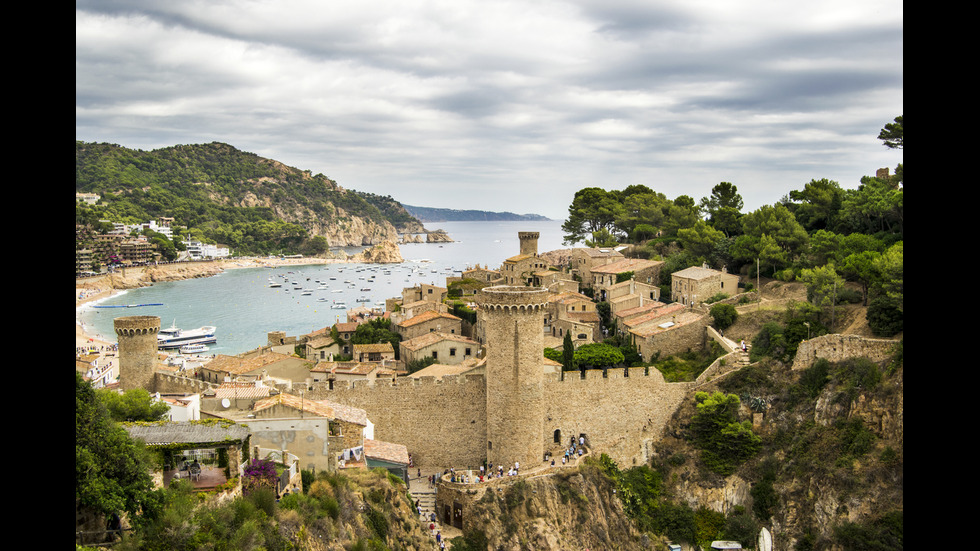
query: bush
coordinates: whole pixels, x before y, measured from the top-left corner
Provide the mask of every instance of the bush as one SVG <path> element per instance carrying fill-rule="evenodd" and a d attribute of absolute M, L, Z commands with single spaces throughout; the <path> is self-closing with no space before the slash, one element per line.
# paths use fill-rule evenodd
<path fill-rule="evenodd" d="M 713 319 L 713 324 L 715 328 L 723 331 L 734 324 L 738 318 L 738 313 L 732 304 L 716 304 L 711 307 L 709 312 Z"/>
<path fill-rule="evenodd" d="M 904 313 L 899 307 L 899 302 L 887 296 L 881 296 L 872 299 L 869 303 L 866 315 L 869 327 L 876 336 L 883 337 L 889 337 L 903 331 Z"/>

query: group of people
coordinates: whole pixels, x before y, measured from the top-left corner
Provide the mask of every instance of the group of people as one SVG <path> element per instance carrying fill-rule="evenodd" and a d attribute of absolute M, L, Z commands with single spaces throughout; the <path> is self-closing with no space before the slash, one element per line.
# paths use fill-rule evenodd
<path fill-rule="evenodd" d="M 498 465 L 495 470 L 492 461 L 485 466 L 480 466 L 478 474 L 469 470 L 464 473 L 456 473 L 455 469 L 451 468 L 443 472 L 443 476 L 448 475 L 450 482 L 467 484 L 472 483 L 481 483 L 496 478 L 501 478 L 505 476 L 517 476 L 520 471 L 520 462 L 516 462 L 505 471 L 503 465 Z M 436 482 L 437 475 L 433 475 L 430 486 Z"/>
<path fill-rule="evenodd" d="M 434 511 L 427 517 L 421 508 L 420 501 L 416 499 L 416 507 L 420 517 L 420 519 L 423 523 L 428 522 L 428 528 L 431 534 L 435 539 L 441 550 L 446 548 L 445 541 L 436 523 L 436 515 Z"/>

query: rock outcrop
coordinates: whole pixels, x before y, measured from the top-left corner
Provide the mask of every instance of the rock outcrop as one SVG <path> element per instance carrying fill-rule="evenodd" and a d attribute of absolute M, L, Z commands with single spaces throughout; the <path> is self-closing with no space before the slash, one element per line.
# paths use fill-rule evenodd
<path fill-rule="evenodd" d="M 436 243 L 455 242 L 448 234 L 444 229 L 439 229 L 428 232 L 426 240 L 427 243 Z"/>
<path fill-rule="evenodd" d="M 396 242 L 391 240 L 387 240 L 368 248 L 357 254 L 349 257 L 349 262 L 376 263 L 399 263 L 404 261 Z"/>

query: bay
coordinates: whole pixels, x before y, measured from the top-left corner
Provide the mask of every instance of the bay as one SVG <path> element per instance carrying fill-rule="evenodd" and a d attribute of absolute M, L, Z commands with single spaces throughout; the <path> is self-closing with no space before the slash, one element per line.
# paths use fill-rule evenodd
<path fill-rule="evenodd" d="M 561 221 L 547 221 L 446 222 L 425 224 L 430 229 L 443 228 L 455 241 L 451 243 L 399 245 L 405 262 L 397 264 L 369 264 L 347 263 L 259 268 L 231 269 L 213 277 L 161 283 L 120 293 L 108 299 L 76 308 L 76 321 L 84 324 L 87 330 L 111 342 L 115 342 L 112 320 L 117 317 L 135 315 L 153 315 L 161 317 L 161 325 L 190 329 L 208 325 L 216 326 L 217 343 L 210 346 L 209 353 L 235 355 L 266 344 L 269 331 L 284 331 L 289 337 L 305 334 L 346 320 L 346 310 L 354 307 L 382 305 L 387 298 L 400 297 L 403 289 L 423 283 L 445 286 L 446 279 L 476 265 L 497 269 L 504 260 L 520 253 L 518 232 L 539 231 L 538 252 L 567 248 L 562 243 Z M 94 306 L 162 304 L 135 308 L 98 308 Z M 279 282 L 282 287 L 270 287 L 270 282 Z M 346 308 L 333 308 L 341 300 Z"/>

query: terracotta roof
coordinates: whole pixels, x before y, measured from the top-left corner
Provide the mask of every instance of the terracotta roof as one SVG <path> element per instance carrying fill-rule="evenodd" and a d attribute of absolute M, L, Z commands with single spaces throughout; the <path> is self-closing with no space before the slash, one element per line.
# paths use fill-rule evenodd
<path fill-rule="evenodd" d="M 674 303 L 654 310 L 642 315 L 634 317 L 630 319 L 622 321 L 623 325 L 627 327 L 636 327 L 673 315 L 677 312 L 685 310 L 685 305 L 678 303 Z"/>
<path fill-rule="evenodd" d="M 269 396 L 271 388 L 263 386 L 258 386 L 253 383 L 227 382 L 220 385 L 214 389 L 215 397 L 219 399 L 226 398 L 261 398 Z"/>
<path fill-rule="evenodd" d="M 399 344 L 410 350 L 418 350 L 445 340 L 449 340 L 466 344 L 470 344 L 474 346 L 479 346 L 479 343 L 468 338 L 457 335 L 438 332 L 431 332 L 406 341 L 403 341 Z"/>
<path fill-rule="evenodd" d="M 427 377 L 431 376 L 441 380 L 443 376 L 450 375 L 457 375 L 467 372 L 476 368 L 477 366 L 468 362 L 454 365 L 442 364 L 432 364 L 418 371 L 409 375 L 409 377 L 416 378 Z"/>
<path fill-rule="evenodd" d="M 356 344 L 352 346 L 355 353 L 386 352 L 394 352 L 394 348 L 390 342 L 383 342 L 385 343 L 363 344 Z"/>
<path fill-rule="evenodd" d="M 329 404 L 318 401 L 306 399 L 301 397 L 286 393 L 283 393 L 258 401 L 254 405 L 253 410 L 257 412 L 279 405 L 283 405 L 299 411 L 330 419 L 335 419 L 335 411 Z"/>
<path fill-rule="evenodd" d="M 664 263 L 661 261 L 652 261 L 644 259 L 625 259 L 591 269 L 593 273 L 605 273 L 614 274 L 652 267 Z"/>
<path fill-rule="evenodd" d="M 439 312 L 435 310 L 428 310 L 398 324 L 402 327 L 409 327 L 439 318 L 443 318 L 452 321 L 461 321 L 461 318 L 458 317 L 451 314 Z"/>
<path fill-rule="evenodd" d="M 273 363 L 291 359 L 292 356 L 273 352 L 269 352 L 245 359 L 235 356 L 221 355 L 217 355 L 209 362 L 202 367 L 212 371 L 220 371 L 227 372 L 231 374 L 239 374 L 248 373 L 262 368 Z"/>
<path fill-rule="evenodd" d="M 697 280 L 720 275 L 724 272 L 708 268 L 692 266 L 679 271 L 673 272 L 672 276 L 689 279 L 693 279 Z"/>
<path fill-rule="evenodd" d="M 624 318 L 637 315 L 642 313 L 647 312 L 666 306 L 666 304 L 658 301 L 645 301 L 643 305 L 619 311 L 614 315 L 619 318 Z"/>
<path fill-rule="evenodd" d="M 630 330 L 631 333 L 641 338 L 643 338 L 670 330 L 697 320 L 705 315 L 697 312 L 682 312 L 668 319 L 666 316 L 658 320 L 660 323 L 651 323 Z M 660 327 L 660 325 L 667 322 L 674 322 L 670 327 Z"/>
<path fill-rule="evenodd" d="M 340 333 L 351 332 L 355 332 L 359 324 L 355 322 L 347 322 L 343 323 L 337 323 L 334 325 Z"/>
<path fill-rule="evenodd" d="M 409 459 L 406 445 L 391 443 L 368 439 L 364 439 L 364 455 L 370 458 L 403 465 L 409 465 Z"/>
<path fill-rule="evenodd" d="M 368 421 L 366 410 L 338 403 L 328 400 L 319 401 L 333 409 L 336 420 L 348 422 L 367 427 Z"/>

